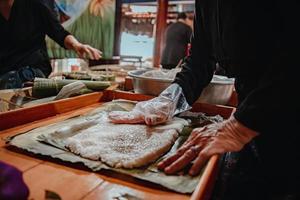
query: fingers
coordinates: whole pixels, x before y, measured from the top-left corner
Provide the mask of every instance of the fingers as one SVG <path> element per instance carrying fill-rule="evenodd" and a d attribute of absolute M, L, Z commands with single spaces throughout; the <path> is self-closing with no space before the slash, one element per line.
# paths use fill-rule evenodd
<path fill-rule="evenodd" d="M 200 147 L 199 146 L 196 146 L 192 147 L 188 150 L 179 158 L 169 166 L 164 169 L 164 172 L 167 174 L 173 174 L 179 171 L 189 164 L 190 162 L 196 158 L 200 149 Z"/>
<path fill-rule="evenodd" d="M 76 52 L 77 52 L 78 56 L 81 58 L 87 58 L 87 57 L 94 60 L 97 60 L 101 58 L 102 52 L 97 49 L 94 48 L 88 45 L 81 45 Z"/>
<path fill-rule="evenodd" d="M 162 161 L 157 165 L 158 169 L 163 170 L 168 166 L 170 165 L 183 155 L 186 151 L 194 145 L 194 142 L 197 136 L 197 134 L 192 134 L 196 132 L 192 132 L 188 139 L 184 142 L 182 146 L 177 150 L 175 154 L 167 158 Z"/>
<path fill-rule="evenodd" d="M 178 153 L 175 154 L 169 157 L 158 163 L 157 167 L 159 170 L 163 170 L 168 166 L 172 164 L 174 162 L 179 158 L 181 158 L 179 157 L 183 156 Z"/>
<path fill-rule="evenodd" d="M 175 154 L 165 159 L 158 164 L 158 169 L 163 170 L 167 167 L 171 165 L 178 159 L 187 151 L 192 148 L 198 152 L 200 151 L 200 147 L 205 145 L 207 142 L 211 140 L 211 138 L 204 136 L 203 138 L 201 135 L 197 134 L 191 134 L 186 142 L 179 148 Z"/>
<path fill-rule="evenodd" d="M 164 123 L 168 120 L 168 117 L 159 115 L 151 114 L 153 115 L 149 114 L 145 116 L 145 123 L 148 125 L 156 125 Z"/>
<path fill-rule="evenodd" d="M 192 176 L 198 175 L 207 162 L 210 158 L 212 156 L 218 154 L 222 154 L 229 151 L 226 151 L 223 146 L 214 141 L 210 143 L 198 154 L 198 155 L 193 165 L 189 171 L 189 174 Z"/>
<path fill-rule="evenodd" d="M 177 150 L 175 154 L 167 158 L 162 161 L 157 165 L 158 169 L 163 170 L 168 166 L 170 165 L 182 156 L 191 146 L 192 145 L 188 146 L 186 145 L 184 146 L 183 146 Z"/>
<path fill-rule="evenodd" d="M 79 57 L 80 58 L 84 59 L 85 58 L 85 54 L 84 51 L 78 50 L 76 52 Z"/>
<path fill-rule="evenodd" d="M 88 48 L 87 49 L 86 45 L 82 45 L 77 51 L 77 53 L 81 59 L 82 57 L 83 59 L 88 57 L 92 59 L 94 59 L 93 56 L 92 52 L 90 52 Z"/>
<path fill-rule="evenodd" d="M 131 124 L 144 123 L 144 118 L 140 113 L 134 112 L 117 111 L 113 111 L 109 113 L 108 117 L 112 123 L 123 124 Z"/>
<path fill-rule="evenodd" d="M 84 48 L 85 53 L 87 54 L 90 59 L 95 60 L 93 53 L 88 45 L 85 45 Z"/>
<path fill-rule="evenodd" d="M 90 51 L 93 57 L 90 57 L 91 59 L 98 60 L 101 58 L 102 52 L 96 49 L 89 46 L 88 47 L 89 53 Z"/>
<path fill-rule="evenodd" d="M 185 143 L 187 143 L 191 141 L 196 137 L 200 134 L 199 133 L 205 130 L 205 127 L 201 127 L 201 128 L 194 129 L 188 138 Z"/>
<path fill-rule="evenodd" d="M 209 155 L 205 149 L 201 152 L 200 152 L 195 160 L 194 164 L 193 165 L 189 171 L 189 173 L 191 176 L 195 176 L 195 175 L 199 174 L 199 173 L 204 166 L 211 155 Z"/>

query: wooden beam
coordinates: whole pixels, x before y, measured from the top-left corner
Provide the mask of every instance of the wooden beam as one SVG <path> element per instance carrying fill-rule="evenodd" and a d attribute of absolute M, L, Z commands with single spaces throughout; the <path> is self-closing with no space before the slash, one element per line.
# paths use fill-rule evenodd
<path fill-rule="evenodd" d="M 157 0 L 158 5 L 157 12 L 156 24 L 155 39 L 154 49 L 153 66 L 155 67 L 159 67 L 163 40 L 164 40 L 164 35 L 165 29 L 167 25 L 168 6 L 168 0 Z"/>
<path fill-rule="evenodd" d="M 120 56 L 120 52 L 121 36 L 121 28 L 122 10 L 122 0 L 116 0 L 115 3 L 116 3 L 115 12 L 115 22 L 114 39 L 114 56 Z"/>

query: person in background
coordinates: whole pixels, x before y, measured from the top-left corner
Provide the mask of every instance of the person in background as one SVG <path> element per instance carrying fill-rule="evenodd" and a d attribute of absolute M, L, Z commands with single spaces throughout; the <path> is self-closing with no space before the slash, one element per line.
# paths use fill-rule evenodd
<path fill-rule="evenodd" d="M 187 20 L 186 21 L 187 25 L 189 25 L 192 29 L 193 31 L 193 25 L 194 21 L 193 23 L 194 19 L 194 13 L 189 13 L 187 16 Z"/>
<path fill-rule="evenodd" d="M 162 67 L 166 69 L 171 69 L 176 67 L 180 61 L 181 60 L 186 56 L 188 45 L 190 42 L 191 35 L 192 33 L 192 29 L 188 24 L 188 18 L 186 14 L 187 13 L 179 13 L 177 17 L 177 22 L 174 23 L 169 25 L 166 30 L 165 35 L 165 45 L 162 53 L 161 62 Z"/>
<path fill-rule="evenodd" d="M 100 59 L 102 55 L 100 51 L 88 45 L 80 43 L 78 40 L 62 27 L 51 8 L 51 0 L 0 0 L 0 89 L 18 88 L 22 87 L 25 82 L 31 81 L 36 77 L 46 77 L 50 74 L 52 70 L 46 48 L 45 37 L 47 35 L 63 47 L 75 51 L 80 58 L 87 57 L 91 59 Z"/>
<path fill-rule="evenodd" d="M 300 139 L 299 120 L 300 106 L 299 85 L 299 70 L 300 34 L 297 25 L 299 21 L 299 1 L 282 1 L 264 0 L 238 1 L 203 0 L 195 2 L 195 21 L 190 56 L 184 60 L 181 72 L 177 74 L 174 83 L 157 97 L 151 100 L 138 103 L 131 112 L 112 112 L 109 117 L 113 123 L 144 123 L 151 125 L 163 123 L 177 114 L 190 108 L 199 97 L 202 91 L 210 82 L 215 71 L 217 61 L 224 70 L 226 75 L 230 77 L 235 77 L 235 88 L 238 95 L 238 105 L 232 116 L 223 122 L 194 129 L 188 139 L 175 154 L 165 159 L 158 164 L 158 168 L 168 174 L 175 174 L 183 170 L 187 170 L 191 176 L 198 175 L 210 157 L 217 154 L 224 156 L 213 198 L 225 200 L 299 200 L 300 158 L 299 143 Z"/>

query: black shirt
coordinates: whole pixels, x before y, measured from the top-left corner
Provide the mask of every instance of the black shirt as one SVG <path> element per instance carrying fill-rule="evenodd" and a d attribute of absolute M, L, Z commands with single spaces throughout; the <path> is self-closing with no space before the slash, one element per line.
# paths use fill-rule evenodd
<path fill-rule="evenodd" d="M 165 46 L 163 50 L 161 61 L 162 66 L 163 65 L 177 65 L 181 59 L 183 59 L 186 55 L 187 46 L 190 41 L 192 30 L 188 25 L 181 22 L 177 22 L 172 24 L 171 24 L 167 27 L 165 35 Z"/>
<path fill-rule="evenodd" d="M 289 179 L 299 180 L 300 175 L 299 168 L 300 152 L 298 146 L 300 135 L 299 125 L 300 99 L 298 92 L 300 84 L 297 71 L 299 64 L 298 58 L 299 48 L 299 30 L 297 26 L 299 22 L 299 2 L 295 1 L 253 0 L 202 0 L 196 2 L 196 8 L 194 30 L 192 39 L 190 56 L 184 60 L 182 72 L 177 75 L 175 82 L 181 86 L 188 101 L 191 104 L 198 99 L 204 87 L 208 85 L 215 71 L 216 61 L 225 69 L 227 75 L 236 78 L 235 84 L 239 100 L 239 104 L 234 115 L 237 120 L 246 126 L 261 133 L 256 139 L 265 169 L 265 176 L 271 176 L 276 174 L 276 179 L 285 178 L 287 182 L 281 182 L 287 185 Z"/>
<path fill-rule="evenodd" d="M 41 69 L 46 76 L 50 74 L 51 70 L 51 67 L 47 53 L 45 41 L 46 34 L 62 46 L 64 46 L 64 39 L 69 33 L 62 27 L 57 19 L 56 19 L 49 6 L 49 2 L 53 0 L 14 0 L 14 3 L 11 9 L 10 17 L 7 21 L 0 13 L 0 75 L 12 70 L 15 70 L 22 67 L 28 66 Z"/>

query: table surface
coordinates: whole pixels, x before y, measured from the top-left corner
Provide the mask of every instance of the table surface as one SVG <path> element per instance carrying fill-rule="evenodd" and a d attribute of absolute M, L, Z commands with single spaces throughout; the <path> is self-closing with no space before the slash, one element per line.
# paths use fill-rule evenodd
<path fill-rule="evenodd" d="M 137 180 L 131 177 L 111 173 L 107 172 L 95 173 L 72 166 L 65 162 L 54 161 L 40 156 L 31 156 L 22 152 L 18 152 L 7 147 L 2 139 L 31 129 L 37 127 L 62 120 L 76 115 L 85 113 L 100 105 L 97 105 L 92 106 L 61 114 L 34 122 L 29 125 L 23 125 L 0 132 L 0 160 L 16 167 L 23 172 L 24 179 L 30 190 L 30 195 L 29 199 L 44 199 L 45 190 L 49 190 L 55 192 L 64 200 L 74 200 L 79 199 L 90 200 L 95 199 L 99 200 L 120 199 L 124 199 L 132 197 L 132 199 L 142 199 L 161 200 L 165 199 L 180 200 L 190 199 L 190 195 L 183 195 L 166 190 L 157 186 L 153 188 L 152 184 Z"/>

